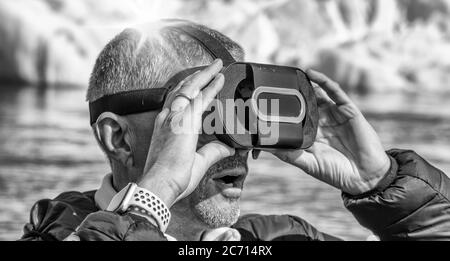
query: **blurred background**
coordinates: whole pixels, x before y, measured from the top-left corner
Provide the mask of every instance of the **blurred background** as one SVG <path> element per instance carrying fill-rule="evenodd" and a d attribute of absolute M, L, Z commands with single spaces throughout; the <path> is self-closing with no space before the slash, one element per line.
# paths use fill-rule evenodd
<path fill-rule="evenodd" d="M 378 132 L 386 148 L 402 148 L 415 150 L 445 172 L 450 172 L 450 0 L 195 0 L 0 0 L 0 240 L 15 240 L 21 236 L 23 225 L 29 220 L 29 210 L 35 201 L 44 198 L 52 198 L 67 190 L 85 191 L 98 188 L 103 175 L 109 171 L 106 161 L 91 134 L 85 95 L 90 71 L 100 50 L 116 34 L 126 27 L 163 18 L 182 18 L 195 21 L 221 31 L 245 47 L 249 61 L 313 68 L 323 71 L 339 82 L 349 92 Z M 265 153 L 258 161 L 250 160 L 250 175 L 246 185 L 242 206 L 243 213 L 282 214 L 288 213 L 303 217 L 321 230 L 349 240 L 365 240 L 371 233 L 362 228 L 344 208 L 338 191 L 311 178 L 297 169 L 281 163 Z"/>

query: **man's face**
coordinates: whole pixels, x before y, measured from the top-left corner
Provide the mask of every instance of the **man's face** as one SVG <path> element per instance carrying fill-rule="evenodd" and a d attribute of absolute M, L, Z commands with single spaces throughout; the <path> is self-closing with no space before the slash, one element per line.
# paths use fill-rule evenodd
<path fill-rule="evenodd" d="M 188 204 L 188 206 L 200 220 L 212 228 L 225 227 L 231 226 L 236 222 L 240 215 L 240 210 L 239 203 L 244 182 L 248 172 L 247 160 L 248 158 L 248 151 L 236 151 L 234 156 L 226 158 L 211 166 L 193 193 L 178 204 Z M 132 149 L 136 167 L 143 170 L 145 165 L 153 131 L 154 122 L 158 112 L 150 112 L 129 116 L 134 143 Z M 216 139 L 213 135 L 200 135 L 197 149 Z"/>
<path fill-rule="evenodd" d="M 248 151 L 236 151 L 235 155 L 222 160 L 210 167 L 197 188 L 188 198 L 189 203 L 194 210 L 194 213 L 203 221 L 210 226 L 214 228 L 230 226 L 236 222 L 240 215 L 240 211 L 239 202 L 244 182 L 248 172 L 247 160 L 248 156 Z M 205 135 L 201 135 L 199 139 L 199 147 L 203 146 L 215 138 Z"/>

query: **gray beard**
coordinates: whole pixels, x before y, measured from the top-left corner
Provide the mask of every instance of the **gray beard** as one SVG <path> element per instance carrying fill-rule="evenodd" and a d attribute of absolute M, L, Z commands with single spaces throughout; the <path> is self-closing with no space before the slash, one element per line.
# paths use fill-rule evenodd
<path fill-rule="evenodd" d="M 207 181 L 215 174 L 223 170 L 243 167 L 248 171 L 247 163 L 247 159 L 241 156 L 235 155 L 235 156 L 223 159 L 211 167 L 207 172 L 197 188 L 191 195 L 189 201 L 195 215 L 203 222 L 211 228 L 229 227 L 236 223 L 240 216 L 240 199 L 230 199 L 222 198 L 229 204 L 223 204 L 226 206 L 219 206 L 214 203 L 213 198 L 215 196 L 221 197 L 221 195 L 209 195 L 206 188 Z"/>
<path fill-rule="evenodd" d="M 229 200 L 229 204 L 225 207 L 220 207 L 213 203 L 211 199 L 207 197 L 207 199 L 202 200 L 193 206 L 194 211 L 195 215 L 207 225 L 211 228 L 229 227 L 235 224 L 238 220 L 240 216 L 240 211 L 239 200 Z"/>

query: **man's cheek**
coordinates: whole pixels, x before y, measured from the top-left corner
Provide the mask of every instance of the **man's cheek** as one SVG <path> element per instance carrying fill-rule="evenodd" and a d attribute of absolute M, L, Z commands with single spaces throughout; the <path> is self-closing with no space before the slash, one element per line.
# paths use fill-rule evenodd
<path fill-rule="evenodd" d="M 136 162 L 136 167 L 141 168 L 143 169 L 146 163 L 148 157 L 148 153 L 150 145 L 150 144 L 149 140 L 148 142 L 143 141 L 138 145 L 136 145 L 136 149 L 134 153 L 134 158 Z"/>
<path fill-rule="evenodd" d="M 218 193 L 219 192 L 216 185 L 215 186 L 215 181 L 209 178 L 205 184 L 205 191 L 208 197 L 209 196 L 213 196 L 213 195 Z"/>
<path fill-rule="evenodd" d="M 193 200 L 197 201 L 196 203 L 212 198 L 219 195 L 221 191 L 218 188 L 215 183 L 215 181 L 208 177 L 206 177 L 202 180 L 197 188 L 191 195 Z"/>

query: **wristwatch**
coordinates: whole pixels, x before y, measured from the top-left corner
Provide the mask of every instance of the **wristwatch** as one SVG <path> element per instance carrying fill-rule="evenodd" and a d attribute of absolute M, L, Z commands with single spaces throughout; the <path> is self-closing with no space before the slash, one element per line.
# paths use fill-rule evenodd
<path fill-rule="evenodd" d="M 170 222 L 171 215 L 169 210 L 162 200 L 151 192 L 141 187 L 134 183 L 130 183 L 113 197 L 107 209 L 109 211 L 121 214 L 132 212 L 134 212 L 154 220 L 158 224 L 159 228 L 162 232 L 165 232 Z"/>

